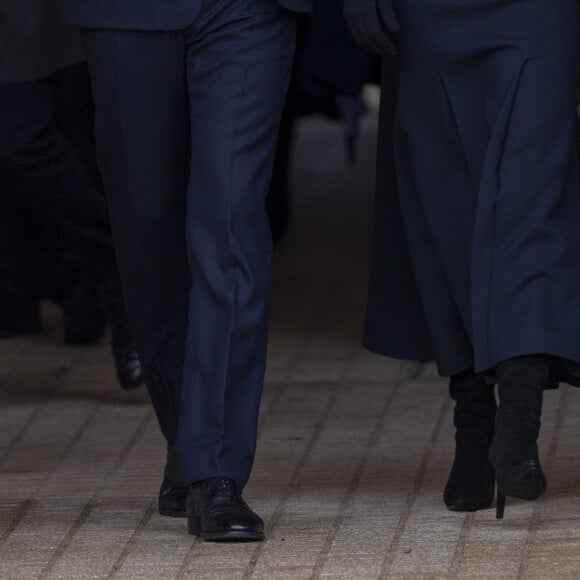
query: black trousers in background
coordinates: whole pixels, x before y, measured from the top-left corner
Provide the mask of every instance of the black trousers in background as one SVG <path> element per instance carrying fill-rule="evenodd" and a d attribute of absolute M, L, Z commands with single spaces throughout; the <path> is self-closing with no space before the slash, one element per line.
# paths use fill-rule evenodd
<path fill-rule="evenodd" d="M 36 300 L 39 296 L 62 297 L 73 280 L 82 275 L 98 278 L 115 267 L 114 252 L 105 201 L 100 188 L 92 135 L 92 101 L 89 89 L 86 66 L 81 64 L 61 71 L 50 78 L 31 82 L 0 85 L 0 296 L 9 303 L 14 300 Z"/>

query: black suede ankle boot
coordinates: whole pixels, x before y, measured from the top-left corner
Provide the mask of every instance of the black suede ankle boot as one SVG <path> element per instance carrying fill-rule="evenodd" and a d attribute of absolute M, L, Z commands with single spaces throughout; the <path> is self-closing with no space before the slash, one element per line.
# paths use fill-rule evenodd
<path fill-rule="evenodd" d="M 509 359 L 497 365 L 500 405 L 497 413 L 494 437 L 490 452 L 490 459 L 495 471 L 498 490 L 498 502 L 497 517 L 502 518 L 506 496 L 529 500 L 537 499 L 544 493 L 546 486 L 546 479 L 539 462 L 537 440 L 540 432 L 543 389 L 549 378 L 551 362 L 549 358 L 539 355 Z"/>
<path fill-rule="evenodd" d="M 471 370 L 451 377 L 449 385 L 450 396 L 456 401 L 454 417 L 456 449 L 454 462 L 444 492 L 444 502 L 448 509 L 455 511 L 473 511 L 489 508 L 493 501 L 495 490 L 495 478 L 489 459 L 489 449 L 493 438 L 496 409 L 494 387 L 487 384 L 480 375 L 474 375 Z"/>

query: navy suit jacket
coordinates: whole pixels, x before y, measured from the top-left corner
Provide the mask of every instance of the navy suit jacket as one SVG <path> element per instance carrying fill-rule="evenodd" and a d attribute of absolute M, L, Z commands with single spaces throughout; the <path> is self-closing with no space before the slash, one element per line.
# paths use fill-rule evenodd
<path fill-rule="evenodd" d="M 88 28 L 155 30 L 177 30 L 187 27 L 194 21 L 202 7 L 203 0 L 65 0 L 64 16 L 66 22 Z M 300 12 L 308 12 L 312 10 L 312 0 L 273 0 L 291 11 Z"/>

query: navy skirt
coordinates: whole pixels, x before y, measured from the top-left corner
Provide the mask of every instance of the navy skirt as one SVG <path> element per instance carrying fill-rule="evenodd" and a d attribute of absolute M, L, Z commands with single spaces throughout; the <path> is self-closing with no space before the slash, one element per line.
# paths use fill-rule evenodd
<path fill-rule="evenodd" d="M 576 87 L 578 78 L 579 0 L 400 0 L 397 5 L 400 20 L 398 89 L 394 119 L 394 158 L 401 218 L 419 298 L 435 359 L 442 375 L 451 375 L 473 366 L 477 372 L 488 371 L 500 361 L 517 356 L 541 353 L 556 356 L 566 367 L 580 363 L 580 195 L 575 138 Z"/>

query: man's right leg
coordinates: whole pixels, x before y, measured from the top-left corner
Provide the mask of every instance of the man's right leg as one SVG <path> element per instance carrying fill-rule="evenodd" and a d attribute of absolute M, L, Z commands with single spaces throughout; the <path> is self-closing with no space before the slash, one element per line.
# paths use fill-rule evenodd
<path fill-rule="evenodd" d="M 107 195 L 118 262 L 131 326 L 144 369 L 148 388 L 164 435 L 171 446 L 175 438 L 177 426 L 177 408 L 181 383 L 190 279 L 185 248 L 185 197 L 189 168 L 189 117 L 184 76 L 184 41 L 182 32 L 155 32 L 100 30 L 83 30 L 83 39 L 89 63 L 96 109 L 96 135 L 100 167 Z M 179 484 L 175 468 L 165 475 Z"/>

